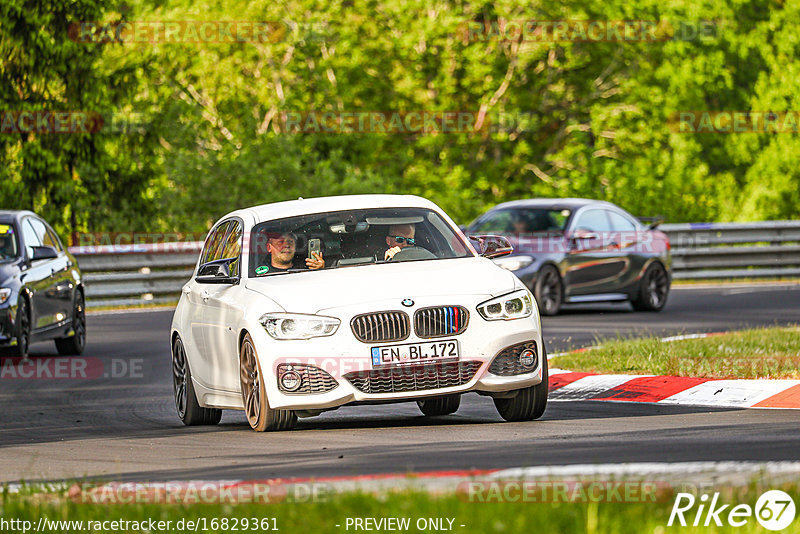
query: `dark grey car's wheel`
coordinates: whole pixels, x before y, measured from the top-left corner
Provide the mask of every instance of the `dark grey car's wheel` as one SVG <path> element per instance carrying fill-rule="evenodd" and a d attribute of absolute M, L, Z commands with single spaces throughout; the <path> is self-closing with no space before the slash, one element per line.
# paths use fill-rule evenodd
<path fill-rule="evenodd" d="M 15 336 L 17 343 L 15 346 L 9 347 L 8 352 L 12 357 L 19 357 L 23 358 L 27 357 L 31 339 L 30 312 L 28 301 L 25 297 L 20 296 L 17 307 L 17 312 L 15 322 Z"/>
<path fill-rule="evenodd" d="M 200 406 L 197 400 L 184 347 L 180 337 L 176 337 L 173 343 L 172 352 L 174 396 L 176 408 L 179 417 L 186 426 L 200 425 L 214 425 L 220 422 L 222 414 L 222 409 L 206 408 Z"/>
<path fill-rule="evenodd" d="M 66 355 L 80 355 L 83 351 L 85 347 L 86 337 L 85 304 L 83 295 L 80 290 L 76 290 L 73 307 L 72 320 L 72 327 L 73 335 L 63 338 L 54 339 L 59 354 Z"/>
<path fill-rule="evenodd" d="M 538 305 L 539 311 L 541 315 L 550 316 L 557 314 L 563 301 L 563 287 L 561 278 L 557 269 L 552 265 L 546 265 L 539 271 L 533 293 Z"/>
<path fill-rule="evenodd" d="M 660 311 L 666 303 L 669 291 L 669 278 L 663 266 L 659 263 L 653 263 L 648 267 L 643 277 L 638 291 L 635 297 L 631 299 L 633 308 L 640 311 Z"/>
<path fill-rule="evenodd" d="M 240 349 L 240 381 L 244 407 L 248 421 L 252 429 L 259 432 L 278 430 L 291 430 L 297 422 L 297 417 L 294 411 L 273 409 L 269 406 L 264 383 L 264 378 L 252 339 L 249 334 L 246 334 Z"/>
<path fill-rule="evenodd" d="M 424 415 L 429 416 L 439 416 L 451 414 L 457 411 L 460 405 L 461 394 L 454 394 L 435 398 L 417 401 L 418 406 Z"/>
<path fill-rule="evenodd" d="M 515 397 L 508 399 L 499 398 L 494 400 L 495 406 L 498 412 L 503 419 L 510 422 L 515 421 L 528 421 L 540 418 L 545 410 L 547 402 L 549 385 L 548 370 L 546 351 L 542 349 L 542 380 L 540 384 L 520 390 Z"/>

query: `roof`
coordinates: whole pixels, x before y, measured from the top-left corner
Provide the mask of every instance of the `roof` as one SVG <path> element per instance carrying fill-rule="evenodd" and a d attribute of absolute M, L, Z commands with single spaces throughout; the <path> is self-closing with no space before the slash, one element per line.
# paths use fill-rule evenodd
<path fill-rule="evenodd" d="M 424 198 L 412 195 L 348 195 L 292 200 L 256 206 L 237 210 L 226 215 L 223 219 L 234 216 L 255 218 L 256 222 L 279 219 L 309 214 L 356 209 L 383 208 L 399 208 L 410 207 L 427 208 L 442 211 L 436 204 Z"/>
<path fill-rule="evenodd" d="M 492 210 L 500 209 L 519 208 L 544 208 L 567 209 L 574 210 L 589 205 L 601 205 L 609 207 L 618 207 L 613 204 L 605 201 L 582 198 L 534 198 L 532 199 L 525 199 L 506 202 L 493 207 Z"/>
<path fill-rule="evenodd" d="M 35 213 L 27 210 L 0 210 L 0 219 L 6 221 L 13 220 L 17 219 L 23 215 L 31 215 L 35 216 Z"/>

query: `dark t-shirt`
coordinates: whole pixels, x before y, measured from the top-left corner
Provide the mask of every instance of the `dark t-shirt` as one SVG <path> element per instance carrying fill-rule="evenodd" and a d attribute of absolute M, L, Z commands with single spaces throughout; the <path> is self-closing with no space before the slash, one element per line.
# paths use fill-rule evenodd
<path fill-rule="evenodd" d="M 285 272 L 294 267 L 286 268 L 281 268 L 273 266 L 271 260 L 271 258 L 268 254 L 264 259 L 264 263 L 255 268 L 255 272 L 257 276 L 264 275 L 272 273 L 281 272 Z"/>

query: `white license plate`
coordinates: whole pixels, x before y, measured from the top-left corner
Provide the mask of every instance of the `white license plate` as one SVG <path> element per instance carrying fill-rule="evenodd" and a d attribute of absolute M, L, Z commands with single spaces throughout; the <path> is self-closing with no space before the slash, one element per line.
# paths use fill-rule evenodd
<path fill-rule="evenodd" d="M 446 360 L 459 360 L 460 354 L 458 340 L 439 340 L 435 341 L 384 346 L 371 348 L 372 363 L 374 367 L 423 363 Z"/>

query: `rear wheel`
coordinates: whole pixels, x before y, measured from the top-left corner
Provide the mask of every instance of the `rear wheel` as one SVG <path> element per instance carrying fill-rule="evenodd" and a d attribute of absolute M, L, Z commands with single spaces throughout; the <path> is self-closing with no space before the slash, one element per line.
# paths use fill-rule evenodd
<path fill-rule="evenodd" d="M 669 290 L 669 280 L 666 272 L 663 266 L 659 263 L 653 263 L 648 267 L 643 277 L 637 294 L 631 301 L 633 308 L 640 311 L 660 311 L 666 303 Z"/>
<path fill-rule="evenodd" d="M 538 273 L 537 280 L 534 289 L 534 295 L 541 315 L 550 316 L 557 314 L 563 301 L 563 287 L 561 278 L 557 269 L 552 265 L 545 265 Z"/>
<path fill-rule="evenodd" d="M 281 430 L 291 430 L 297 422 L 297 416 L 293 411 L 272 409 L 269 405 L 264 384 L 264 378 L 251 337 L 247 333 L 240 348 L 240 381 L 244 407 L 248 421 L 252 429 L 259 432 Z"/>
<path fill-rule="evenodd" d="M 461 394 L 456 394 L 417 401 L 418 406 L 424 415 L 429 416 L 441 416 L 451 414 L 457 411 L 460 405 Z"/>
<path fill-rule="evenodd" d="M 83 294 L 80 290 L 76 290 L 73 308 L 72 321 L 72 325 L 73 335 L 68 337 L 55 339 L 55 345 L 60 355 L 79 355 L 84 351 L 86 338 L 85 306 Z"/>
<path fill-rule="evenodd" d="M 548 394 L 548 368 L 546 352 L 543 348 L 542 355 L 542 383 L 520 390 L 517 395 L 509 399 L 494 399 L 495 406 L 498 412 L 503 419 L 510 422 L 515 421 L 528 421 L 540 418 L 544 413 L 546 406 Z"/>
<path fill-rule="evenodd" d="M 13 357 L 27 358 L 29 349 L 31 336 L 30 319 L 30 313 L 28 301 L 25 297 L 20 296 L 17 307 L 17 313 L 15 323 L 15 336 L 17 343 L 16 345 L 8 348 L 8 353 Z"/>
<path fill-rule="evenodd" d="M 201 407 L 197 400 L 184 347 L 180 337 L 176 337 L 173 343 L 172 352 L 174 394 L 176 409 L 181 420 L 186 426 L 203 425 L 215 425 L 221 420 L 222 410 L 218 409 Z"/>

